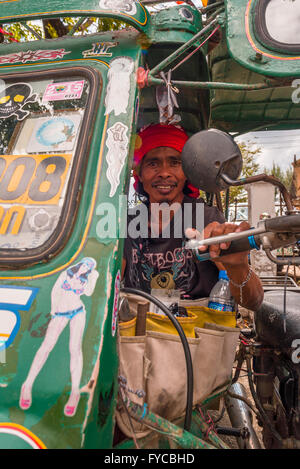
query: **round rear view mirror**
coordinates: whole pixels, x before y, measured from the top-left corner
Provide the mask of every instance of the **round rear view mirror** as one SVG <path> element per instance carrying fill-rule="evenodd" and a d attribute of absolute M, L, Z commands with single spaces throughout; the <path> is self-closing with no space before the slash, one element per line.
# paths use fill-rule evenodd
<path fill-rule="evenodd" d="M 201 131 L 193 135 L 186 143 L 182 151 L 182 164 L 183 170 L 188 180 L 196 187 L 206 192 L 213 193 L 226 189 L 229 185 L 220 177 L 224 174 L 232 180 L 238 179 L 242 170 L 243 162 L 241 152 L 238 146 L 230 135 L 222 131 L 215 129 L 211 129 Z"/>

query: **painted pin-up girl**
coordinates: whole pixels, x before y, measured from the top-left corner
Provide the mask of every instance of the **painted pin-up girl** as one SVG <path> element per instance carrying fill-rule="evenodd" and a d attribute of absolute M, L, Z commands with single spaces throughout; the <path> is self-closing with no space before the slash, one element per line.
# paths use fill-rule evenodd
<path fill-rule="evenodd" d="M 61 333 L 68 324 L 70 325 L 70 341 L 69 345 L 70 355 L 71 389 L 71 393 L 68 401 L 64 409 L 64 414 L 70 417 L 74 416 L 76 412 L 80 397 L 80 384 L 83 366 L 82 347 L 82 342 L 86 318 L 86 312 L 85 307 L 81 299 L 82 295 L 91 296 L 95 288 L 96 282 L 99 274 L 96 270 L 96 261 L 91 258 L 84 258 L 80 262 L 64 271 L 58 278 L 52 289 L 51 298 L 51 318 L 43 341 L 34 358 L 27 377 L 22 386 L 21 391 L 19 404 L 22 409 L 26 410 L 32 405 L 32 388 L 36 378 L 43 367 L 50 353 L 56 344 Z"/>

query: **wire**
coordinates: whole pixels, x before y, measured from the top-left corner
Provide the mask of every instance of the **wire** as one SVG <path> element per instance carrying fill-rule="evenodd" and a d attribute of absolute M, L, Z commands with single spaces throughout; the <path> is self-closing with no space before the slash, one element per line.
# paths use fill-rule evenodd
<path fill-rule="evenodd" d="M 284 287 L 284 298 L 283 311 L 283 328 L 285 334 L 286 332 L 286 300 L 287 284 L 287 280 L 288 276 L 289 268 L 291 264 L 291 261 L 289 261 L 287 265 L 286 274 L 285 272 Z"/>
<path fill-rule="evenodd" d="M 154 304 L 164 312 L 173 324 L 178 333 L 182 343 L 184 351 L 186 361 L 187 377 L 187 398 L 185 416 L 184 425 L 184 429 L 188 431 L 190 430 L 192 418 L 193 398 L 193 389 L 194 385 L 193 370 L 192 360 L 189 345 L 187 339 L 183 330 L 180 324 L 170 311 L 163 303 L 153 296 L 147 293 L 134 288 L 122 288 L 120 292 L 131 294 L 139 295 L 147 299 Z"/>
<path fill-rule="evenodd" d="M 173 68 L 172 69 L 171 71 L 173 72 L 175 70 L 181 65 L 189 59 L 205 44 L 216 32 L 220 27 L 220 25 L 218 25 L 206 39 L 195 49 L 186 57 Z"/>

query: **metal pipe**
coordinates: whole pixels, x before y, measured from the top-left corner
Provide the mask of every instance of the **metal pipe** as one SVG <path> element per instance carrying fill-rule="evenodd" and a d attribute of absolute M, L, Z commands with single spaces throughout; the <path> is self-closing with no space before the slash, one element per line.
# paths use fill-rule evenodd
<path fill-rule="evenodd" d="M 287 261 L 283 259 L 277 259 L 277 257 L 273 256 L 271 252 L 271 249 L 267 248 L 264 249 L 264 250 L 268 259 L 275 263 L 279 265 L 288 265 L 286 264 L 297 266 L 295 265 L 300 265 L 300 257 L 295 257 Z"/>
<path fill-rule="evenodd" d="M 228 83 L 224 82 L 206 82 L 184 81 L 172 80 L 171 84 L 179 88 L 207 89 L 214 89 L 237 90 L 252 91 L 271 88 L 275 88 L 281 86 L 276 83 L 276 86 L 271 84 L 270 82 L 251 84 Z M 154 69 L 149 72 L 148 79 L 148 86 L 156 86 L 165 84 L 165 82 L 161 79 L 153 77 L 155 69 Z"/>
<path fill-rule="evenodd" d="M 294 210 L 290 195 L 283 183 L 277 178 L 273 176 L 262 173 L 264 174 L 261 174 L 245 178 L 241 178 L 240 180 L 233 180 L 225 174 L 220 174 L 220 178 L 229 185 L 234 186 L 239 186 L 252 183 L 258 182 L 260 181 L 267 182 L 279 188 L 285 202 L 288 212 L 293 212 Z"/>
<path fill-rule="evenodd" d="M 261 445 L 254 429 L 252 425 L 252 415 L 248 407 L 245 402 L 236 398 L 231 397 L 230 394 L 225 394 L 225 402 L 227 410 L 231 423 L 233 427 L 242 428 L 246 428 L 248 431 L 248 437 L 245 439 L 241 437 L 237 437 L 237 441 L 240 449 L 261 449 Z M 240 396 L 244 399 L 247 399 L 246 389 L 243 387 L 241 383 L 234 383 L 229 389 L 233 394 Z"/>
<path fill-rule="evenodd" d="M 28 26 L 26 22 L 21 22 L 21 25 L 26 29 L 39 40 L 41 40 L 44 38 L 32 28 L 29 26 Z"/>
<path fill-rule="evenodd" d="M 257 228 L 255 228 L 239 232 L 228 233 L 228 234 L 205 239 L 201 240 L 197 239 L 190 239 L 186 244 L 186 249 L 194 249 L 198 248 L 202 246 L 209 246 L 215 244 L 226 243 L 234 241 L 245 238 L 248 236 L 252 236 L 264 233 L 266 232 L 266 228 L 262 220 Z"/>
<path fill-rule="evenodd" d="M 217 449 L 215 447 L 185 430 L 177 426 L 149 410 L 146 404 L 142 406 L 131 401 L 125 396 L 123 396 L 123 400 L 131 417 L 141 423 L 151 428 L 155 431 L 165 434 L 166 437 L 175 441 L 181 448 L 194 449 Z"/>

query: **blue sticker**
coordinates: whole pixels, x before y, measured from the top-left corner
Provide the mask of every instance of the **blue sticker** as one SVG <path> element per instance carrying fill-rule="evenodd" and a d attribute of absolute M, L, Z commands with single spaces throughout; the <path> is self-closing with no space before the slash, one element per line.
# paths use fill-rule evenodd
<path fill-rule="evenodd" d="M 20 315 L 20 311 L 28 311 L 30 308 L 36 296 L 39 289 L 34 287 L 13 286 L 9 286 L 0 286 L 0 351 L 9 347 L 14 340 L 20 328 L 21 320 Z"/>
<path fill-rule="evenodd" d="M 74 129 L 75 131 L 73 120 L 65 118 L 61 118 L 57 118 L 51 119 L 42 124 L 38 130 L 36 134 L 36 139 L 41 145 L 48 146 L 54 146 L 71 140 L 74 136 Z"/>

